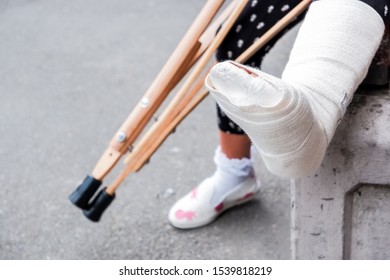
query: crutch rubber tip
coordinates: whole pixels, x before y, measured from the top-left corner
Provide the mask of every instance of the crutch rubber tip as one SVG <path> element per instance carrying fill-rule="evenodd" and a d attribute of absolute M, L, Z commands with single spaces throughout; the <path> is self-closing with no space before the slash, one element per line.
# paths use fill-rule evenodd
<path fill-rule="evenodd" d="M 82 209 L 87 209 L 90 207 L 89 202 L 90 200 L 96 192 L 102 183 L 101 181 L 97 180 L 91 176 L 88 175 L 84 180 L 83 182 L 69 197 L 70 200 L 73 204 Z"/>
<path fill-rule="evenodd" d="M 112 195 L 108 194 L 105 190 L 107 188 L 103 188 L 98 194 L 90 205 L 89 209 L 84 210 L 83 212 L 86 217 L 90 220 L 96 222 L 98 222 L 104 212 L 114 199 L 116 194 Z"/>

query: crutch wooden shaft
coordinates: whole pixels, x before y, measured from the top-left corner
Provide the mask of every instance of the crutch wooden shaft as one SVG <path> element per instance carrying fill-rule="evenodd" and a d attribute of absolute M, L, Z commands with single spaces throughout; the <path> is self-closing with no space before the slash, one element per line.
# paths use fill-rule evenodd
<path fill-rule="evenodd" d="M 161 123 L 165 123 L 170 120 L 175 116 L 171 116 L 170 111 L 175 108 L 185 94 L 190 88 L 210 60 L 210 59 L 240 14 L 248 2 L 248 0 L 240 0 L 229 18 L 223 26 L 211 44 L 197 64 L 184 84 L 167 108 L 160 117 Z M 154 140 L 154 135 L 158 135 L 161 130 L 158 125 L 155 124 L 145 135 L 137 146 L 132 152 L 135 157 L 141 156 L 147 146 L 151 144 Z M 133 164 L 129 164 L 112 184 L 107 188 L 106 192 L 109 194 L 114 194 L 117 188 L 130 173 L 134 171 L 134 167 Z"/>
<path fill-rule="evenodd" d="M 137 126 L 135 126 L 133 130 L 131 135 L 127 139 L 127 144 L 122 147 L 124 148 L 119 150 L 110 145 L 103 154 L 94 168 L 92 172 L 93 177 L 98 180 L 102 180 L 114 167 L 124 153 L 127 148 L 134 142 L 136 138 L 142 131 L 157 110 L 167 94 L 171 91 L 184 76 L 187 72 L 191 65 L 183 64 L 177 70 L 176 74 L 170 82 L 166 84 L 166 88 L 161 88 L 161 94 L 158 98 L 154 103 L 150 104 L 149 110 L 145 110 L 143 118 L 140 118 Z M 191 53 L 196 53 L 197 49 L 193 49 L 195 50 Z"/>
<path fill-rule="evenodd" d="M 199 39 L 210 23 L 222 5 L 225 0 L 209 0 L 205 5 L 177 47 L 147 91 L 139 104 L 134 109 L 122 125 L 111 141 L 109 146 L 103 154 L 96 165 L 92 173 L 93 177 L 100 180 L 106 176 L 112 169 L 126 150 L 135 140 L 146 125 L 167 95 L 169 91 L 164 91 L 174 79 L 180 68 L 183 61 L 189 60 L 195 49 L 200 46 Z"/>
<path fill-rule="evenodd" d="M 171 123 L 175 123 L 175 120 L 180 117 L 181 112 L 185 109 L 197 93 L 202 89 L 204 84 L 204 80 L 207 74 L 207 71 L 196 83 L 187 94 L 183 98 L 175 109 L 175 111 L 171 111 L 172 120 L 165 120 L 163 124 L 160 119 L 155 125 L 161 128 L 164 132 L 159 133 L 156 137 L 159 139 L 160 134 L 168 136 L 172 131 L 174 127 L 170 130 L 166 128 L 171 127 Z M 124 163 L 129 164 L 132 160 L 136 160 L 142 163 L 136 165 L 137 167 L 135 171 L 138 171 L 144 164 L 141 158 L 139 158 L 137 153 L 129 153 L 125 159 Z M 157 139 L 154 138 L 151 145 L 158 143 Z M 142 158 L 144 158 L 145 153 L 143 153 Z M 136 155 L 138 158 L 135 159 Z M 165 140 L 165 136 L 163 139 Z"/>
<path fill-rule="evenodd" d="M 175 86 L 176 86 L 183 77 L 193 66 L 204 53 L 210 45 L 213 40 L 214 39 L 218 29 L 229 16 L 233 10 L 236 3 L 232 1 L 227 8 L 225 8 L 221 14 L 220 14 L 216 20 L 211 23 L 200 37 L 198 43 L 196 47 L 196 51 L 192 56 L 191 54 L 192 59 L 187 59 L 182 62 L 180 66 L 180 75 L 175 75 L 174 80 L 170 83 Z M 171 88 L 167 88 L 167 91 L 171 92 L 174 87 L 169 87 Z M 161 95 L 164 96 L 164 94 Z"/>
<path fill-rule="evenodd" d="M 142 155 L 142 158 L 138 158 L 135 163 L 133 169 L 135 173 L 140 170 L 148 160 L 161 145 L 172 132 L 181 122 L 208 94 L 198 94 L 189 101 L 186 105 L 179 113 L 164 129 L 164 130 L 159 133 L 156 138 L 148 148 Z M 198 84 L 194 89 L 194 91 L 199 92 L 202 87 L 203 82 Z M 133 158 L 128 158 L 128 162 L 129 164 Z"/>
<path fill-rule="evenodd" d="M 150 110 L 149 109 L 146 116 L 143 120 L 142 118 L 140 125 L 133 131 L 132 130 L 132 135 L 139 135 L 142 131 L 153 115 L 157 110 L 161 104 L 164 100 L 166 95 L 168 95 L 173 89 L 181 80 L 186 74 L 191 67 L 193 66 L 192 61 L 188 60 L 185 62 L 183 62 L 180 68 L 175 76 L 174 76 L 172 81 L 168 84 L 166 88 L 161 91 L 161 95 L 157 99 L 158 101 L 152 104 Z M 132 144 L 136 138 L 130 138 Z"/>
<path fill-rule="evenodd" d="M 195 55 L 194 60 L 197 60 L 206 50 L 214 39 L 216 34 L 218 30 L 226 20 L 232 12 L 233 11 L 236 4 L 236 2 L 232 1 L 223 11 L 218 17 L 206 30 L 202 35 L 199 40 L 200 44 L 201 42 L 201 46 L 199 49 L 197 54 Z M 194 64 L 194 62 L 191 63 Z"/>
<path fill-rule="evenodd" d="M 248 1 L 249 0 L 242 0 L 238 2 L 236 9 L 232 12 L 231 16 L 228 21 L 224 25 L 216 37 L 197 64 L 186 81 L 160 117 L 161 120 L 169 120 L 173 118 L 174 112 L 183 98 L 191 88 L 193 84 L 207 65 L 214 54 L 216 50 L 221 43 L 236 20 L 244 8 Z M 144 141 L 153 141 L 153 138 L 150 139 L 146 136 Z M 148 131 L 149 135 L 153 135 L 153 128 L 149 132 Z M 140 146 L 144 145 L 143 142 Z M 157 129 L 157 126 L 154 127 Z"/>
<path fill-rule="evenodd" d="M 116 189 L 124 180 L 130 173 L 139 171 L 153 154 L 161 145 L 169 135 L 172 131 L 192 110 L 194 108 L 208 95 L 206 94 L 201 94 L 192 99 L 188 106 L 183 110 L 180 113 L 165 129 L 165 130 L 158 134 L 155 140 L 145 153 L 141 154 L 137 160 L 132 160 L 130 159 L 126 167 L 127 172 L 120 175 L 116 179 L 113 183 L 106 191 L 109 195 L 114 195 Z M 114 186 L 118 186 L 115 189 Z"/>
<path fill-rule="evenodd" d="M 194 108 L 208 95 L 203 93 L 202 95 L 198 95 L 190 101 L 189 106 L 187 106 L 182 110 L 180 111 L 179 115 L 158 133 L 155 134 L 154 141 L 148 146 L 146 150 L 141 153 L 136 151 L 130 154 L 129 155 L 125 162 L 127 164 L 125 169 L 107 189 L 106 191 L 109 195 L 113 195 L 120 184 L 124 181 L 128 174 L 139 171 L 161 145 L 170 134 L 173 130 Z M 202 88 L 203 82 L 199 82 L 193 90 L 197 92 Z"/>
<path fill-rule="evenodd" d="M 160 89 L 166 87 L 166 84 L 170 82 L 174 77 L 177 71 L 175 69 L 179 68 L 181 63 L 187 59 L 189 52 L 193 49 L 194 45 L 199 44 L 198 41 L 200 37 L 224 2 L 223 0 L 209 0 L 196 19 L 173 53 L 156 78 L 152 83 L 140 103 L 129 117 L 119 129 L 118 133 L 125 132 L 128 138 L 139 122 L 139 118 L 143 118 L 147 101 L 152 104 L 156 98 L 161 99 Z M 123 144 L 117 141 L 116 137 L 114 137 L 111 142 L 111 146 L 117 148 L 118 150 L 122 148 Z"/>
<path fill-rule="evenodd" d="M 203 87 L 205 79 L 209 70 L 209 68 L 198 80 L 188 93 L 185 95 L 176 108 L 176 110 L 171 112 L 173 116 L 177 116 L 170 122 L 162 124 L 160 120 L 158 125 L 164 129 L 163 132 L 159 133 L 152 143 L 148 148 L 147 152 L 143 153 L 141 158 L 137 157 L 137 159 L 135 159 L 135 153 L 130 153 L 126 158 L 124 162 L 126 164 L 130 164 L 131 161 L 136 160 L 138 162 L 134 166 L 134 170 L 135 172 L 142 168 L 142 167 L 148 159 L 158 148 L 162 143 L 169 135 L 172 131 L 181 121 L 183 119 L 195 108 L 197 104 L 207 96 L 207 90 L 199 99 L 199 94 L 197 95 Z"/>

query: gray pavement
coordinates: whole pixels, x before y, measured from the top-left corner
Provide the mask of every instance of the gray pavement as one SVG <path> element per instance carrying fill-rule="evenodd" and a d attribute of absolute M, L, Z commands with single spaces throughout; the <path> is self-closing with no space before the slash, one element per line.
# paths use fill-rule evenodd
<path fill-rule="evenodd" d="M 186 231 L 174 229 L 167 222 L 167 213 L 173 202 L 214 171 L 212 159 L 217 140 L 214 101 L 209 97 L 186 119 L 152 159 L 151 163 L 138 173 L 130 176 L 120 188 L 116 199 L 98 224 L 91 223 L 68 201 L 68 196 L 92 169 L 113 135 L 143 94 L 206 0 L 133 1 L 119 0 L 79 1 L 50 0 L 1 0 L 0 5 L 0 142 L 0 259 L 290 259 L 289 231 L 290 215 L 289 182 L 268 174 L 260 161 L 256 162 L 257 175 L 263 179 L 263 188 L 254 201 L 224 213 L 217 221 L 207 227 Z M 277 45 L 266 60 L 264 70 L 279 75 L 287 58 L 296 29 Z"/>

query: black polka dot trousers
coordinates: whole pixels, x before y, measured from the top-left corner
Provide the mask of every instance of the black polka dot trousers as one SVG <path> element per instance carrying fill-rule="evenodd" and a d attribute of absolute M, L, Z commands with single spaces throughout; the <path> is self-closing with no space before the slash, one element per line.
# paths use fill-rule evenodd
<path fill-rule="evenodd" d="M 217 51 L 216 55 L 217 61 L 231 60 L 235 59 L 259 38 L 296 6 L 302 1 L 296 0 L 251 0 L 248 4 L 227 36 Z M 250 66 L 260 68 L 264 57 L 279 39 L 289 30 L 301 21 L 304 17 L 305 13 L 303 13 L 292 22 L 281 32 L 271 40 L 245 63 Z M 222 110 L 217 106 L 217 110 L 218 126 L 220 130 L 226 133 L 237 134 L 244 134 L 243 130 L 226 116 Z M 361 0 L 376 10 L 381 16 L 385 22 L 389 22 L 388 10 L 390 7 L 390 0 Z"/>

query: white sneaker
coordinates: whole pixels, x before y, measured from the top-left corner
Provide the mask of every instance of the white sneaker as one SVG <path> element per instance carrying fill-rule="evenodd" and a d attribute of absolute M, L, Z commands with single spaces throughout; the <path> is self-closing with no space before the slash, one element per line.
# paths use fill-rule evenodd
<path fill-rule="evenodd" d="M 254 175 L 250 175 L 241 183 L 234 187 L 218 205 L 214 207 L 211 203 L 214 189 L 213 179 L 207 178 L 196 187 L 189 193 L 176 202 L 170 210 L 168 217 L 169 220 L 172 225 L 177 228 L 186 229 L 200 227 L 208 224 L 215 220 L 222 212 L 234 206 L 242 204 L 252 199 L 259 190 L 259 185 Z"/>

